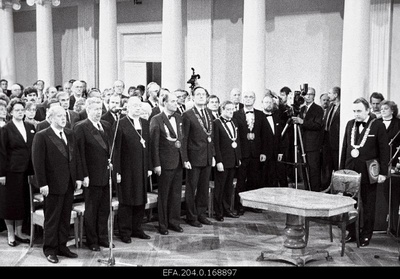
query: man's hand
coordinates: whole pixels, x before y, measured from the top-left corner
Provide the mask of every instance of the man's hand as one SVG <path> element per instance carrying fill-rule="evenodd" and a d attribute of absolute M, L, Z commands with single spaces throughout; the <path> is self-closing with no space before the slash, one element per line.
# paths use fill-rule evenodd
<path fill-rule="evenodd" d="M 187 162 L 184 162 L 184 167 L 187 169 L 192 169 L 191 165 L 189 161 L 185 161 Z"/>
<path fill-rule="evenodd" d="M 295 125 L 296 124 L 301 124 L 299 125 L 303 124 L 304 120 L 299 117 L 292 117 L 292 119 Z"/>
<path fill-rule="evenodd" d="M 154 167 L 154 171 L 156 175 L 160 176 L 161 174 L 161 166 L 156 166 L 158 167 Z"/>
<path fill-rule="evenodd" d="M 220 162 L 216 164 L 217 169 L 219 172 L 223 172 L 224 171 L 224 167 L 222 162 Z"/>
<path fill-rule="evenodd" d="M 266 155 L 264 154 L 260 154 L 260 162 L 265 162 L 266 160 Z"/>
<path fill-rule="evenodd" d="M 84 179 L 82 185 L 84 187 L 88 187 L 89 185 L 89 177 L 84 177 Z"/>
<path fill-rule="evenodd" d="M 382 175 L 378 175 L 378 181 L 376 182 L 381 183 L 382 183 L 386 180 L 386 176 Z"/>
<path fill-rule="evenodd" d="M 40 188 L 40 192 L 44 197 L 48 197 L 47 196 L 49 193 L 49 189 L 48 185 L 46 185 L 41 187 Z"/>
<path fill-rule="evenodd" d="M 0 177 L 0 185 L 5 185 L 6 183 L 6 177 L 4 176 L 2 177 Z"/>

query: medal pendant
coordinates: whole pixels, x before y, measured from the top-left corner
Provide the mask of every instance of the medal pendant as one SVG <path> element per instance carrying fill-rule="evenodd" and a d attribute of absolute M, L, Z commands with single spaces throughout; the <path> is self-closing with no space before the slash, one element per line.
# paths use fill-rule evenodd
<path fill-rule="evenodd" d="M 208 136 L 207 139 L 210 144 L 212 140 L 210 136 Z"/>
<path fill-rule="evenodd" d="M 142 138 L 140 141 L 141 145 L 142 143 L 143 148 L 146 148 L 145 144 L 145 140 Z"/>
<path fill-rule="evenodd" d="M 247 139 L 250 140 L 254 140 L 255 136 L 255 134 L 253 133 L 248 133 L 247 135 Z"/>
<path fill-rule="evenodd" d="M 352 154 L 350 155 L 354 158 L 357 158 L 359 155 L 359 150 L 355 148 L 356 149 L 352 149 L 350 154 Z"/>
<path fill-rule="evenodd" d="M 233 149 L 234 147 L 234 150 L 237 146 L 237 144 L 234 140 L 231 145 Z"/>
<path fill-rule="evenodd" d="M 178 140 L 175 141 L 175 146 L 176 148 L 180 148 L 181 146 L 181 142 Z"/>

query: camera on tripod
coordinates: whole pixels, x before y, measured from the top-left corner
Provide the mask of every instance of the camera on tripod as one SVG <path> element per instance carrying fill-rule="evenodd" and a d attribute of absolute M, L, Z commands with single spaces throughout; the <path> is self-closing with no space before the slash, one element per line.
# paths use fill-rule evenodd
<path fill-rule="evenodd" d="M 197 80 L 200 79 L 200 75 L 199 74 L 195 74 L 195 70 L 192 66 L 191 71 L 192 69 L 192 74 L 191 78 L 186 82 L 189 84 L 191 84 L 190 88 L 192 91 L 197 84 Z"/>
<path fill-rule="evenodd" d="M 292 109 L 292 115 L 289 116 L 298 116 L 300 112 L 301 105 L 303 105 L 305 101 L 304 96 L 307 94 L 308 90 L 308 85 L 309 84 L 305 83 L 304 84 L 300 86 L 300 91 L 294 91 L 293 98 L 291 105 Z"/>

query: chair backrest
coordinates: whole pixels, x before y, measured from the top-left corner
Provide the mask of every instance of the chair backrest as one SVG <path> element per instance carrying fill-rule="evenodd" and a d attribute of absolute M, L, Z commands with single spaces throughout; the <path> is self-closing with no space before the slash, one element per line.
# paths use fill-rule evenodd
<path fill-rule="evenodd" d="M 342 194 L 353 198 L 357 198 L 360 190 L 361 180 L 361 174 L 354 171 L 346 169 L 341 170 L 333 171 L 330 188 L 332 194 Z"/>

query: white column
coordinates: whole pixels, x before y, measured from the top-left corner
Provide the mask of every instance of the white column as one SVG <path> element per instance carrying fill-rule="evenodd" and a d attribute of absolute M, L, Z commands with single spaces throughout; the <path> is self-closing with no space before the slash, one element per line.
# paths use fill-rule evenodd
<path fill-rule="evenodd" d="M 50 86 L 55 86 L 54 82 L 54 69 L 55 71 L 54 62 L 53 33 L 52 12 L 52 2 L 44 0 L 46 1 L 38 2 L 36 4 L 36 24 L 37 32 L 36 36 L 37 40 L 37 61 L 38 79 L 45 81 L 45 87 Z"/>
<path fill-rule="evenodd" d="M 192 74 L 191 68 L 194 67 L 196 74 L 200 74 L 200 78 L 198 81 L 200 85 L 208 90 L 210 94 L 216 94 L 211 91 L 212 63 L 212 14 L 213 0 L 187 0 L 187 28 L 186 47 L 187 55 L 185 69 L 186 76 L 185 81 L 189 80 Z M 186 90 L 189 90 L 190 85 L 186 85 Z"/>
<path fill-rule="evenodd" d="M 79 48 L 78 57 L 79 79 L 85 80 L 90 88 L 98 86 L 97 79 L 97 68 L 96 61 L 97 51 L 94 27 L 95 29 L 95 0 L 79 0 L 78 3 L 78 40 Z"/>
<path fill-rule="evenodd" d="M 2 42 L 0 45 L 0 78 L 8 80 L 9 87 L 16 82 L 16 67 L 14 41 L 14 36 L 13 13 L 12 6 L 11 2 L 5 2 L 0 9 L 0 37 Z"/>
<path fill-rule="evenodd" d="M 99 89 L 102 90 L 109 87 L 113 86 L 114 81 L 118 79 L 117 47 L 117 13 L 116 0 L 99 0 L 99 7 Z"/>
<path fill-rule="evenodd" d="M 255 108 L 261 108 L 261 104 L 265 89 L 265 72 L 266 74 L 265 65 L 265 38 L 266 34 L 265 30 L 266 18 L 266 7 L 265 0 L 244 0 L 243 29 L 243 49 L 242 64 L 243 69 L 242 72 L 242 91 L 254 91 L 256 95 L 256 99 Z"/>
<path fill-rule="evenodd" d="M 370 49 L 371 53 L 370 68 L 370 92 L 381 92 L 387 99 L 389 92 L 390 55 L 390 49 L 392 33 L 392 0 L 371 0 L 371 36 Z"/>
<path fill-rule="evenodd" d="M 161 86 L 169 89 L 171 92 L 179 88 L 184 88 L 185 84 L 184 77 L 185 77 L 184 60 L 185 56 L 183 46 L 182 7 L 182 0 L 163 0 L 162 29 L 162 77 Z"/>
<path fill-rule="evenodd" d="M 341 103 L 340 136 L 340 144 L 342 143 L 345 127 L 348 121 L 353 118 L 352 105 L 355 99 L 359 97 L 364 97 L 368 100 L 370 95 L 369 88 L 369 68 L 370 46 L 370 1 L 363 1 L 345 0 L 344 14 L 343 33 L 342 63 L 341 82 Z"/>

